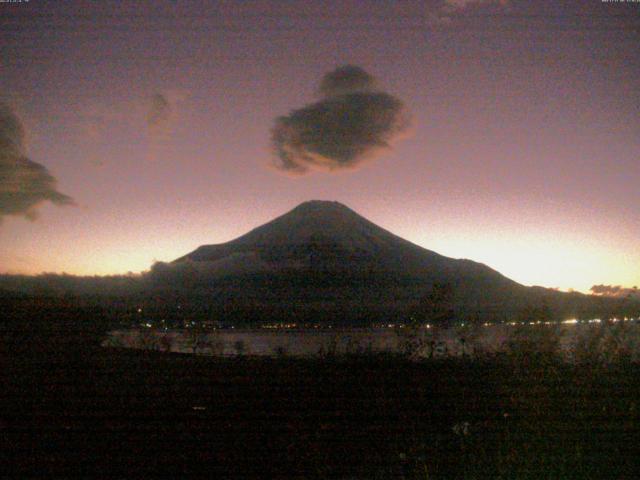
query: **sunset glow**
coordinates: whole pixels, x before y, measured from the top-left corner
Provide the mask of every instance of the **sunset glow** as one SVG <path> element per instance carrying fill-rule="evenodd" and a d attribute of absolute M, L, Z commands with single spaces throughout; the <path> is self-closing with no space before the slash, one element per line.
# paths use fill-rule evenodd
<path fill-rule="evenodd" d="M 520 283 L 587 292 L 594 284 L 640 285 L 640 129 L 637 106 L 640 102 L 639 36 L 627 28 L 627 19 L 637 14 L 637 5 L 579 2 L 428 2 L 374 3 L 365 14 L 356 2 L 338 2 L 331 9 L 318 3 L 222 2 L 209 10 L 197 2 L 87 2 L 83 9 L 56 1 L 1 5 L 3 57 L 0 101 L 10 106 L 26 128 L 25 153 L 57 178 L 57 190 L 73 199 L 77 205 L 61 207 L 48 202 L 38 204 L 36 221 L 12 214 L 0 217 L 0 273 L 63 272 L 86 275 L 147 271 L 155 260 L 170 261 L 201 245 L 226 242 L 310 199 L 336 200 L 397 235 L 443 255 L 480 261 Z M 335 96 L 318 94 L 323 75 L 342 65 L 356 65 L 372 77 L 356 87 L 357 96 L 379 91 L 382 104 L 375 120 L 390 123 L 381 138 L 390 145 L 359 161 L 342 152 L 329 161 L 308 155 L 308 171 L 299 172 L 275 159 L 272 137 L 275 125 L 286 133 L 280 147 L 289 149 L 307 125 L 298 117 L 314 114 Z M 411 117 L 411 128 L 405 122 L 400 103 Z M 447 3 L 446 16 L 437 6 Z"/>

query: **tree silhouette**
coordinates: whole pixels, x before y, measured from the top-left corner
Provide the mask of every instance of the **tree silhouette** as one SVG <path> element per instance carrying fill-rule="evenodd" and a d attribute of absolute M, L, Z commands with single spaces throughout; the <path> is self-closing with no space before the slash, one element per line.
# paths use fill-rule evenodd
<path fill-rule="evenodd" d="M 430 323 L 441 326 L 447 326 L 452 322 L 455 317 L 455 313 L 453 300 L 454 294 L 454 289 L 451 283 L 435 283 L 429 292 L 420 301 L 416 318 L 423 323 Z"/>

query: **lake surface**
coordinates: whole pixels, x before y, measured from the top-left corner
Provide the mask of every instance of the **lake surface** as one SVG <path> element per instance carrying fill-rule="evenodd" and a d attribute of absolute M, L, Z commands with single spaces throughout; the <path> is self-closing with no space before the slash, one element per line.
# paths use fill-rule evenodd
<path fill-rule="evenodd" d="M 577 348 L 624 351 L 635 357 L 640 356 L 640 325 L 637 319 L 621 319 L 604 324 L 597 320 L 580 322 L 573 319 L 553 325 L 539 323 L 521 324 L 485 324 L 473 327 L 462 325 L 447 329 L 424 327 L 418 329 L 394 327 L 388 328 L 321 328 L 307 329 L 285 328 L 227 329 L 203 331 L 194 328 L 181 330 L 162 330 L 146 327 L 111 331 L 102 346 L 148 349 L 215 356 L 281 356 L 308 357 L 346 354 L 389 353 L 413 352 L 415 357 L 472 356 L 480 352 L 495 353 L 517 347 L 549 349 L 549 345 L 555 344 L 563 355 L 571 357 Z"/>

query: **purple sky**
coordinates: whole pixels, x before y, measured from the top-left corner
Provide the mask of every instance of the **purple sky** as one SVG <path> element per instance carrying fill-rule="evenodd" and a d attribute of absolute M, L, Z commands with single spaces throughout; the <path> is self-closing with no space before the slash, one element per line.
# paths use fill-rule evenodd
<path fill-rule="evenodd" d="M 518 282 L 585 291 L 593 284 L 640 286 L 640 3 L 606 3 L 599 0 L 570 1 L 295 2 L 103 1 L 99 2 L 33 0 L 22 4 L 0 4 L 0 99 L 17 113 L 27 132 L 26 151 L 30 159 L 45 166 L 58 180 L 58 190 L 74 199 L 78 206 L 38 205 L 39 219 L 5 215 L 0 226 L 0 272 L 103 274 L 146 270 L 154 260 L 170 261 L 201 244 L 226 242 L 309 199 L 338 200 L 386 229 L 441 254 L 484 262 Z M 411 135 L 394 143 L 391 149 L 353 170 L 312 171 L 296 177 L 275 169 L 270 135 L 276 118 L 317 101 L 322 76 L 343 64 L 357 65 L 375 77 L 380 88 L 403 101 L 412 116 Z"/>

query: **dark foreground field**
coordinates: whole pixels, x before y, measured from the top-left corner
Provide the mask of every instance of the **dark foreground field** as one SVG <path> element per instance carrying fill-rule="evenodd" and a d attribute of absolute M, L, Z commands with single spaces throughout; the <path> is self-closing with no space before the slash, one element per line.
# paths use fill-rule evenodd
<path fill-rule="evenodd" d="M 231 360 L 158 353 L 100 349 L 97 345 L 97 333 L 67 328 L 15 328 L 3 330 L 0 419 L 0 460 L 3 476 L 23 478 L 35 475 L 57 478 L 92 477 L 207 476 L 213 478 L 559 478 L 636 478 L 640 461 L 640 376 L 637 366 L 599 367 L 571 367 L 542 360 L 500 358 L 483 362 L 445 361 L 413 364 L 386 357 L 320 361 L 239 359 Z"/>

